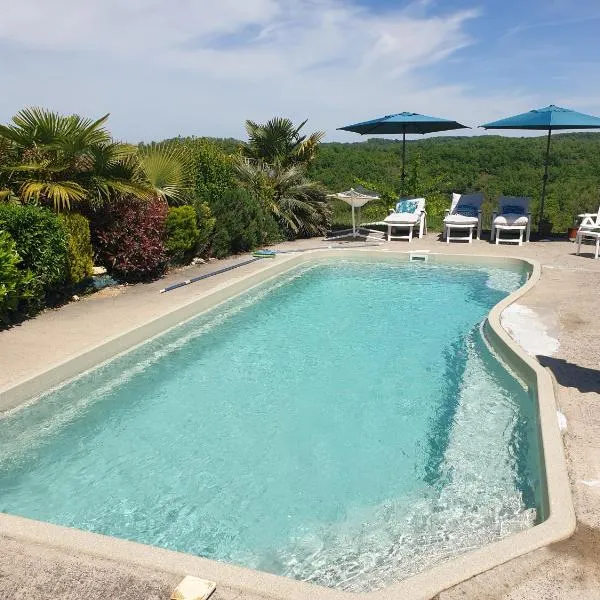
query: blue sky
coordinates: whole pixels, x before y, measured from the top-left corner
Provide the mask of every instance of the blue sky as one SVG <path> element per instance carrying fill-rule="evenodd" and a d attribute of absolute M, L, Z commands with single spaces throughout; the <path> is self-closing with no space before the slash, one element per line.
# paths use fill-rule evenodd
<path fill-rule="evenodd" d="M 265 120 L 275 115 L 308 120 L 310 128 L 326 130 L 328 140 L 358 140 L 355 135 L 334 130 L 342 125 L 404 110 L 457 119 L 469 126 L 552 103 L 600 115 L 600 41 L 600 3 L 596 0 L 495 0 L 489 1 L 449 0 L 243 0 L 24 0 L 4 3 L 0 25 L 0 63 L 2 67 L 2 92 L 0 96 L 0 121 L 6 121 L 23 106 L 41 105 L 63 112 L 97 116 L 111 112 L 110 127 L 116 137 L 132 141 L 156 139 L 183 134 L 243 137 L 244 119 Z"/>

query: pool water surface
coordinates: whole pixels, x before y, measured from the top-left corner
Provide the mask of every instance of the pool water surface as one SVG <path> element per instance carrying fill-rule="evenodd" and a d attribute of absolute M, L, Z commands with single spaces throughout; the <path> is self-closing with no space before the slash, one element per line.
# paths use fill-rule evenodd
<path fill-rule="evenodd" d="M 328 260 L 302 266 L 247 292 L 46 394 L 38 401 L 0 420 L 0 511 L 156 545 L 350 591 L 376 590 L 452 557 L 542 521 L 543 492 L 535 396 L 496 361 L 481 334 L 481 323 L 494 305 L 525 282 L 525 272 L 508 269 L 404 263 L 387 260 Z"/>

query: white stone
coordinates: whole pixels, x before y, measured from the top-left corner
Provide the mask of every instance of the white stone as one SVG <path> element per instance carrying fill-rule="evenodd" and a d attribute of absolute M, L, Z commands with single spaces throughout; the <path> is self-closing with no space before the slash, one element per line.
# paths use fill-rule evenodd
<path fill-rule="evenodd" d="M 73 295 L 71 299 L 73 301 L 79 301 L 80 299 L 81 298 L 77 295 Z"/>
<path fill-rule="evenodd" d="M 105 267 L 101 266 L 94 266 L 93 269 L 93 275 L 97 276 L 106 274 L 107 273 L 107 269 Z"/>
<path fill-rule="evenodd" d="M 560 431 L 563 432 L 567 430 L 568 426 L 567 420 L 565 415 L 561 412 L 557 410 L 557 418 L 559 426 Z"/>
<path fill-rule="evenodd" d="M 504 328 L 519 345 L 529 354 L 533 356 L 542 355 L 547 356 L 551 356 L 559 350 L 559 341 L 550 335 L 546 326 L 535 312 L 528 307 L 514 303 L 506 308 L 502 313 L 501 318 L 501 323 Z"/>
<path fill-rule="evenodd" d="M 187 575 L 180 583 L 171 595 L 171 600 L 207 600 L 216 588 L 216 584 L 214 582 Z"/>

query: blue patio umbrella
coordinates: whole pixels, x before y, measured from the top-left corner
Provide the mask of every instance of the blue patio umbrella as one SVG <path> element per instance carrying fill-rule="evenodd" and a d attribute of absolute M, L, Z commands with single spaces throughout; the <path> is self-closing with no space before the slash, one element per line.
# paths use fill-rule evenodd
<path fill-rule="evenodd" d="M 555 130 L 591 129 L 600 127 L 600 118 L 553 105 L 549 106 L 481 125 L 484 129 L 501 129 L 548 130 L 544 173 L 542 183 L 542 189 L 539 220 L 538 225 L 538 234 L 540 231 L 543 218 L 546 187 L 548 176 L 551 134 Z"/>
<path fill-rule="evenodd" d="M 338 130 L 350 131 L 363 135 L 402 134 L 402 193 L 404 193 L 404 182 L 406 174 L 405 168 L 406 164 L 406 134 L 421 134 L 465 128 L 467 127 L 455 121 L 408 112 L 402 112 L 338 128 Z"/>

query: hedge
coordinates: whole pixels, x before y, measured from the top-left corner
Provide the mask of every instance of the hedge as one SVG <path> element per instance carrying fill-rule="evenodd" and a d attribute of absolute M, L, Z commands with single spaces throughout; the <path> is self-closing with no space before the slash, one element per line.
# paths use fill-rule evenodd
<path fill-rule="evenodd" d="M 279 230 L 274 220 L 251 194 L 242 188 L 235 188 L 226 191 L 217 199 L 212 199 L 211 208 L 216 218 L 215 230 L 212 242 L 212 253 L 218 258 L 222 258 L 232 254 L 249 251 L 261 245 L 273 242 L 280 238 Z"/>
<path fill-rule="evenodd" d="M 76 213 L 63 213 L 59 215 L 59 220 L 67 236 L 69 278 L 71 283 L 77 284 L 90 277 L 93 272 L 93 251 L 91 243 L 91 238 L 89 222 L 83 215 Z"/>
<path fill-rule="evenodd" d="M 26 311 L 30 314 L 42 308 L 47 302 L 53 302 L 61 297 L 64 285 L 69 281 L 68 249 L 67 236 L 56 215 L 51 210 L 37 206 L 6 203 L 0 205 L 0 229 L 10 234 L 16 246 L 16 250 L 22 261 L 18 267 L 24 271 L 29 270 L 36 282 L 27 300 Z"/>
<path fill-rule="evenodd" d="M 30 271 L 20 269 L 21 259 L 17 251 L 15 242 L 7 232 L 0 230 L 0 324 L 7 325 L 14 321 L 18 313 L 20 305 L 28 301 L 35 287 L 34 279 Z"/>

